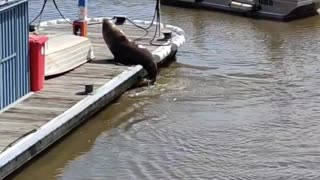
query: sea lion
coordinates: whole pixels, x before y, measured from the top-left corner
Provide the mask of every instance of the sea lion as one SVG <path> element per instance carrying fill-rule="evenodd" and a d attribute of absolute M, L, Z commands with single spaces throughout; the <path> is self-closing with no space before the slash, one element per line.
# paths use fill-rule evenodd
<path fill-rule="evenodd" d="M 135 65 L 139 64 L 147 71 L 150 82 L 152 85 L 156 81 L 157 71 L 157 64 L 153 61 L 153 57 L 150 51 L 149 51 L 143 46 L 129 40 L 122 30 L 118 28 L 115 24 L 111 22 L 107 19 L 103 19 L 102 26 L 102 32 L 103 38 L 108 47 L 113 55 L 114 55 L 114 59 L 116 63 L 120 63 L 126 65 Z"/>

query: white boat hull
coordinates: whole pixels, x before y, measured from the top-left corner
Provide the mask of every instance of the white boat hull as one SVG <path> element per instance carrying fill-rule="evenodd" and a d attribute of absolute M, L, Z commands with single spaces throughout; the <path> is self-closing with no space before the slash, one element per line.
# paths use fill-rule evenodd
<path fill-rule="evenodd" d="M 94 58 L 91 43 L 89 39 L 84 37 L 66 34 L 61 34 L 63 35 L 50 36 L 46 46 L 45 57 L 45 76 L 52 76 L 64 73 L 69 71 L 89 61 Z"/>

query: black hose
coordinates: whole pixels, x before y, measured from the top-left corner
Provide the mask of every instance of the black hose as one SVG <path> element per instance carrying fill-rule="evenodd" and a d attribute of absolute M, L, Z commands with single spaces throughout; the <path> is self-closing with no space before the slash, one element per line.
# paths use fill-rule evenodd
<path fill-rule="evenodd" d="M 159 37 L 160 35 L 161 28 L 161 24 L 160 20 L 161 22 L 160 15 L 160 10 L 159 3 L 160 5 L 160 0 L 157 0 L 156 8 L 155 8 L 157 16 L 157 21 L 155 33 L 153 37 L 150 41 L 149 43 L 152 45 L 157 46 L 170 46 L 172 43 L 172 38 L 170 38 L 170 43 L 168 44 L 158 44 L 152 42 L 155 40 L 158 30 L 159 32 Z"/>
<path fill-rule="evenodd" d="M 157 21 L 155 33 L 153 37 L 150 41 L 149 43 L 152 45 L 157 46 L 167 46 L 171 45 L 172 41 L 171 37 L 170 39 L 170 43 L 165 45 L 161 44 L 152 43 L 155 39 L 158 32 L 160 37 L 161 24 L 160 19 L 160 9 L 159 4 L 160 6 L 160 0 L 157 0 L 155 8 L 155 12 L 154 13 L 153 18 L 149 26 L 147 27 L 146 28 L 138 25 L 128 18 L 126 18 L 127 20 L 135 26 L 146 31 L 146 33 L 142 36 L 138 38 L 134 39 L 136 40 L 141 39 L 146 36 L 149 32 L 149 30 L 152 26 L 154 23 L 155 19 L 157 19 Z"/>
<path fill-rule="evenodd" d="M 33 23 L 38 17 L 39 19 L 39 16 L 41 16 L 45 8 L 47 1 L 48 0 L 44 0 L 44 2 L 40 11 L 38 15 L 32 20 L 31 20 L 29 24 Z"/>
<path fill-rule="evenodd" d="M 55 0 L 53 0 L 54 5 L 56 9 L 60 15 L 64 20 L 70 24 L 73 24 L 67 19 L 66 19 L 59 9 L 57 5 Z"/>

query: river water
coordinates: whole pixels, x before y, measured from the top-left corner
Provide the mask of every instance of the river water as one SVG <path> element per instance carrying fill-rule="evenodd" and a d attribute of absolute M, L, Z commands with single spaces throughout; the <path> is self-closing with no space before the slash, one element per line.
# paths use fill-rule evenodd
<path fill-rule="evenodd" d="M 320 179 L 320 54 L 320 17 L 317 16 L 288 23 L 258 20 L 221 13 L 162 6 L 162 22 L 179 26 L 186 31 L 187 41 L 177 54 L 176 61 L 166 68 L 161 69 L 156 87 L 132 90 L 123 95 L 119 100 L 97 115 L 20 172 L 13 178 L 17 180 L 54 179 L 64 180 L 103 179 L 238 179 L 278 179 Z M 155 1 L 151 0 L 96 0 L 89 2 L 89 16 L 110 16 L 124 14 L 133 19 L 150 20 L 154 9 Z M 74 18 L 77 12 L 76 1 L 68 1 L 56 0 L 62 12 L 69 18 Z M 49 0 L 43 19 L 60 18 Z M 34 17 L 41 7 L 41 0 L 30 0 L 30 18 Z"/>

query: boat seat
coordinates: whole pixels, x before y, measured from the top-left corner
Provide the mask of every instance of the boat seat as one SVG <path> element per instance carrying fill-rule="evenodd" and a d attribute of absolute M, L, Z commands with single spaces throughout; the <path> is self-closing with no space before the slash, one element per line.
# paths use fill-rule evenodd
<path fill-rule="evenodd" d="M 45 52 L 45 76 L 49 76 L 56 75 L 67 72 L 93 59 L 94 57 L 92 45 L 90 40 L 86 37 L 78 36 L 67 34 L 60 34 L 53 36 L 48 36 L 48 41 L 46 45 Z"/>

